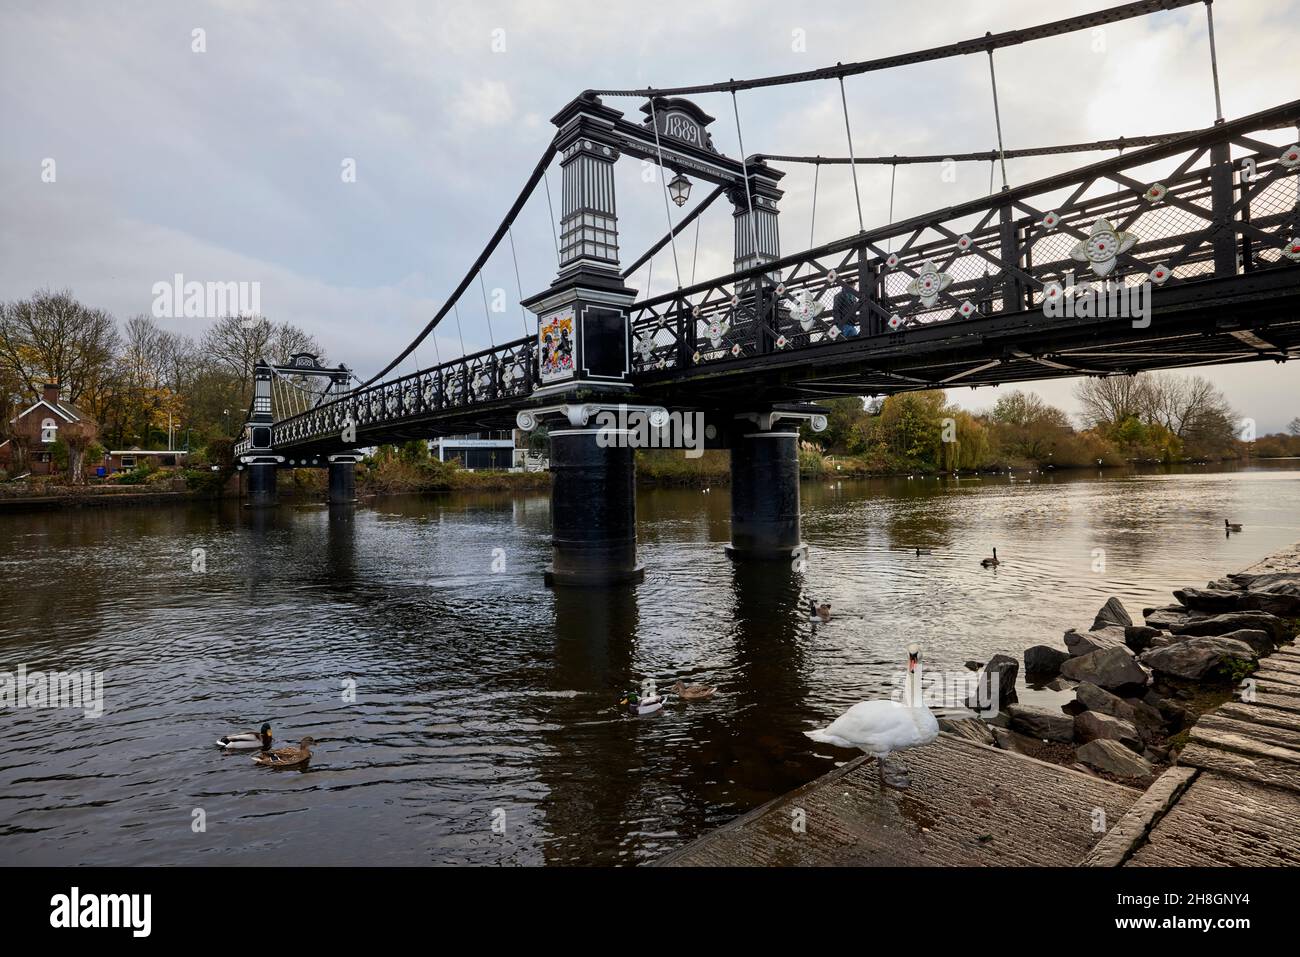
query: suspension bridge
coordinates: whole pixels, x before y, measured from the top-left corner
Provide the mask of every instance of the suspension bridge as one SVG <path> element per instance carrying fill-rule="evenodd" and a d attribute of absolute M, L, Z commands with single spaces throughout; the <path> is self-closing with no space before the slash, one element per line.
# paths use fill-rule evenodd
<path fill-rule="evenodd" d="M 279 468 L 329 467 L 331 502 L 350 501 L 358 451 L 378 444 L 518 426 L 547 426 L 552 471 L 553 585 L 637 581 L 633 451 L 595 423 L 601 411 L 636 409 L 660 423 L 670 411 L 703 414 L 709 446 L 731 449 L 733 557 L 786 561 L 803 553 L 799 515 L 798 426 L 826 427 L 818 400 L 1064 377 L 1124 375 L 1162 368 L 1285 360 L 1300 354 L 1300 99 L 1230 120 L 1222 113 L 1211 4 L 1202 0 L 1144 0 L 1093 13 L 908 54 L 790 74 L 688 87 L 586 91 L 553 117 L 557 132 L 492 238 L 441 308 L 406 349 L 367 381 L 304 354 L 283 365 L 258 363 L 249 415 L 235 450 L 252 505 L 274 505 Z M 999 49 L 1196 4 L 1205 5 L 1215 121 L 1203 129 L 1012 151 L 1003 147 L 994 58 Z M 855 157 L 844 77 L 968 54 L 987 55 L 998 149 L 948 156 Z M 389 378 L 457 306 L 504 239 L 517 261 L 512 225 L 527 202 L 558 158 L 561 173 L 557 276 L 548 288 L 518 301 L 534 318 L 525 337 Z M 826 80 L 838 81 L 848 153 L 840 157 L 745 153 L 738 92 Z M 990 163 L 989 195 L 876 227 L 863 220 L 858 167 L 961 161 Z M 834 241 L 783 255 L 779 238 L 782 165 L 834 166 L 852 170 L 859 231 Z M 668 230 L 626 269 L 620 263 L 613 167 L 624 156 L 659 166 Z M 734 217 L 733 272 L 704 281 L 683 283 L 678 238 L 724 196 Z M 1007 182 L 1006 158 L 1113 150 L 1117 155 L 1025 184 Z M 718 122 L 688 97 L 729 93 L 740 158 L 715 149 L 709 127 Z M 677 288 L 643 297 L 626 283 L 633 273 L 667 247 Z M 714 189 L 674 224 L 671 203 L 684 203 L 693 177 Z M 629 98 L 641 104 L 633 116 L 611 105 Z"/>

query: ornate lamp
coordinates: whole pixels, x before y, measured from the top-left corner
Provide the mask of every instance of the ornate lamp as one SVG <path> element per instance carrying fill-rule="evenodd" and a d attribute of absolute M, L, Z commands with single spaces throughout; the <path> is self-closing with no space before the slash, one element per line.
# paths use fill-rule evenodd
<path fill-rule="evenodd" d="M 691 181 L 679 172 L 667 185 L 670 196 L 676 205 L 680 207 L 688 200 L 692 185 Z"/>

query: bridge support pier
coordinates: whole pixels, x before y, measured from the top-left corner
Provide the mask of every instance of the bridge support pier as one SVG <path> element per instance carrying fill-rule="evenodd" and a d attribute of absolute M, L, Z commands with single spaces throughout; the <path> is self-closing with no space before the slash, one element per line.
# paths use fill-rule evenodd
<path fill-rule="evenodd" d="M 811 419 L 814 430 L 821 431 L 826 427 L 826 418 L 818 413 L 777 411 L 741 415 L 731 445 L 731 542 L 726 548 L 727 554 L 736 560 L 791 561 L 806 551 L 801 535 L 798 419 Z"/>
<path fill-rule="evenodd" d="M 278 505 L 277 484 L 277 466 L 273 463 L 254 461 L 248 465 L 248 500 L 246 504 L 251 508 L 272 507 Z"/>
<path fill-rule="evenodd" d="M 350 504 L 356 501 L 355 488 L 355 465 L 360 456 L 349 454 L 328 455 L 328 501 L 330 505 Z"/>

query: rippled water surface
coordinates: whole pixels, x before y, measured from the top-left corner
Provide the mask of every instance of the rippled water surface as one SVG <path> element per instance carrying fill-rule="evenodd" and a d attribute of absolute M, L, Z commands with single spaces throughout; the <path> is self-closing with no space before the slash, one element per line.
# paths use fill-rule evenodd
<path fill-rule="evenodd" d="M 0 516 L 0 669 L 104 670 L 105 714 L 92 720 L 70 710 L 0 709 L 0 864 L 224 864 L 630 863 L 646 861 L 831 768 L 836 757 L 799 733 L 864 697 L 887 693 L 907 641 L 923 643 L 929 668 L 960 670 L 965 660 L 1058 640 L 1066 626 L 1086 627 L 1105 598 L 1118 594 L 1132 612 L 1169 601 L 1169 589 L 1238 569 L 1300 538 L 1300 473 L 1293 462 L 1260 469 L 1118 476 L 1071 474 L 804 484 L 804 534 L 813 549 L 808 570 L 735 565 L 722 553 L 729 526 L 727 489 L 641 491 L 637 504 L 645 583 L 622 591 L 549 591 L 540 580 L 549 552 L 549 500 L 544 494 L 389 499 L 342 513 L 307 505 L 259 513 L 228 506 L 106 509 Z M 212 746 L 216 736 L 270 720 L 281 745 L 310 733 L 319 742 L 308 771 L 267 771 Z M 720 685 L 719 697 L 636 720 L 616 710 L 617 693 L 646 676 L 666 686 L 679 677 Z M 808 596 L 833 603 L 835 620 L 813 632 L 805 611 Z M 1005 564 L 987 571 L 977 563 L 995 545 Z M 191 548 L 206 548 L 206 574 L 191 571 Z M 1225 538 L 1223 518 L 1246 524 L 1245 533 Z M 493 549 L 504 549 L 505 571 L 492 573 Z M 196 808 L 206 815 L 206 832 L 191 829 Z M 355 703 L 342 696 L 348 678 L 356 681 Z"/>

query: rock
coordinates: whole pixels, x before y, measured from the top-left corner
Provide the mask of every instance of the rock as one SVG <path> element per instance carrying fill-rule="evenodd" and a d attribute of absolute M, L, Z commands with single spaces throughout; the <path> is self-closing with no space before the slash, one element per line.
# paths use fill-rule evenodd
<path fill-rule="evenodd" d="M 1025 755 L 1030 755 L 1034 749 L 1035 741 L 1014 731 L 994 726 L 990 729 L 995 737 L 996 746 L 1002 749 Z"/>
<path fill-rule="evenodd" d="M 1128 647 L 1135 652 L 1141 652 L 1151 646 L 1153 640 L 1164 634 L 1160 629 L 1144 625 L 1136 625 L 1125 628 L 1125 642 Z"/>
<path fill-rule="evenodd" d="M 1195 618 L 1186 609 L 1176 610 L 1169 608 L 1153 609 L 1144 615 L 1145 625 L 1167 631 L 1177 625 L 1185 624 Z"/>
<path fill-rule="evenodd" d="M 1256 653 L 1261 656 L 1270 654 L 1274 649 L 1274 644 L 1270 639 L 1268 632 L 1258 629 L 1240 629 L 1217 637 L 1226 639 L 1240 641 L 1251 646 Z"/>
<path fill-rule="evenodd" d="M 977 743 L 988 745 L 995 745 L 994 734 L 984 722 L 977 718 L 959 718 L 939 717 L 938 722 L 940 730 Z"/>
<path fill-rule="evenodd" d="M 1133 621 L 1118 598 L 1112 597 L 1104 604 L 1095 617 L 1092 627 L 1094 631 L 1103 629 L 1107 627 L 1116 626 L 1123 628 L 1132 625 Z"/>
<path fill-rule="evenodd" d="M 1113 716 L 1093 711 L 1086 711 L 1074 717 L 1073 724 L 1075 740 L 1082 743 L 1100 739 L 1114 740 L 1139 753 L 1143 750 L 1144 745 L 1136 727 L 1132 724 Z"/>
<path fill-rule="evenodd" d="M 1019 671 L 1019 664 L 1016 659 L 1004 654 L 997 654 L 992 657 L 978 677 L 978 690 L 976 696 L 968 702 L 968 707 L 981 711 L 990 709 L 1001 710 L 1008 704 L 1017 700 L 1015 689 L 1016 681 Z"/>
<path fill-rule="evenodd" d="M 1076 685 L 1076 683 L 1064 678 L 1058 676 L 1044 686 L 1052 691 L 1063 692 L 1073 689 Z"/>
<path fill-rule="evenodd" d="M 1026 673 L 1040 675 L 1059 675 L 1060 665 L 1071 657 L 1069 653 L 1047 645 L 1037 645 L 1026 649 L 1023 656 Z"/>
<path fill-rule="evenodd" d="M 1071 766 L 1073 769 L 1089 775 L 1093 777 L 1098 777 L 1095 771 L 1082 763 L 1076 763 Z"/>
<path fill-rule="evenodd" d="M 964 663 L 966 668 L 972 671 L 977 671 L 984 666 L 984 663 L 976 660 L 969 660 Z"/>
<path fill-rule="evenodd" d="M 1257 656 L 1253 648 L 1244 642 L 1213 636 L 1201 636 L 1144 652 L 1140 659 L 1146 666 L 1159 673 L 1187 680 L 1201 680 L 1208 677 L 1221 665 L 1231 659 L 1237 659 L 1254 662 Z"/>
<path fill-rule="evenodd" d="M 1177 732 L 1184 727 L 1190 714 L 1188 710 L 1171 699 L 1164 697 L 1149 689 L 1147 693 L 1143 698 L 1144 703 L 1156 709 L 1163 720 L 1166 729 L 1171 732 Z"/>
<path fill-rule="evenodd" d="M 1136 728 L 1143 741 L 1150 741 L 1164 734 L 1166 723 L 1162 712 L 1157 708 L 1138 698 L 1127 698 L 1123 701 L 1133 709 L 1133 718 L 1131 722 Z"/>
<path fill-rule="evenodd" d="M 1135 659 L 1132 650 L 1122 646 L 1095 651 L 1073 659 L 1062 665 L 1061 673 L 1063 677 L 1082 682 L 1089 682 L 1107 690 L 1114 691 L 1127 688 L 1144 688 L 1149 680 L 1149 675 Z"/>
<path fill-rule="evenodd" d="M 1235 610 L 1239 607 L 1242 596 L 1239 592 L 1233 591 L 1202 589 L 1187 587 L 1173 592 L 1176 599 L 1183 605 L 1191 609 L 1217 613 Z"/>
<path fill-rule="evenodd" d="M 1249 590 L 1242 598 L 1241 608 L 1259 610 L 1283 617 L 1300 617 L 1300 580 L 1280 580 L 1268 582 L 1258 587 L 1252 584 Z"/>
<path fill-rule="evenodd" d="M 1087 710 L 1083 703 L 1076 698 L 1069 701 L 1061 706 L 1062 712 L 1072 717 Z"/>
<path fill-rule="evenodd" d="M 1171 625 L 1169 629 L 1174 635 L 1203 636 L 1224 635 L 1231 632 L 1243 629 L 1258 629 L 1267 631 L 1275 644 L 1289 638 L 1287 622 L 1275 615 L 1260 611 L 1235 611 L 1207 617 L 1188 620 L 1182 623 Z"/>
<path fill-rule="evenodd" d="M 1072 628 L 1065 633 L 1064 642 L 1071 656 L 1076 657 L 1104 648 L 1125 646 L 1125 628 L 1118 626 L 1109 626 L 1104 628 L 1081 633 Z"/>
<path fill-rule="evenodd" d="M 1230 591 L 1244 591 L 1246 586 L 1228 578 L 1222 578 L 1207 583 L 1206 588 L 1211 590 Z"/>
<path fill-rule="evenodd" d="M 1150 778 L 1155 770 L 1151 763 L 1116 740 L 1104 739 L 1096 739 L 1081 745 L 1077 751 L 1077 756 L 1080 761 L 1088 766 L 1123 779 L 1137 779 Z"/>
<path fill-rule="evenodd" d="M 1011 729 L 1036 739 L 1070 743 L 1074 738 L 1074 722 L 1072 718 L 1063 714 L 1025 705 L 1013 704 L 1007 708 Z"/>
<path fill-rule="evenodd" d="M 1089 682 L 1083 682 L 1076 687 L 1076 699 L 1088 710 L 1112 716 L 1131 723 L 1136 720 L 1133 707 L 1119 697 Z"/>

